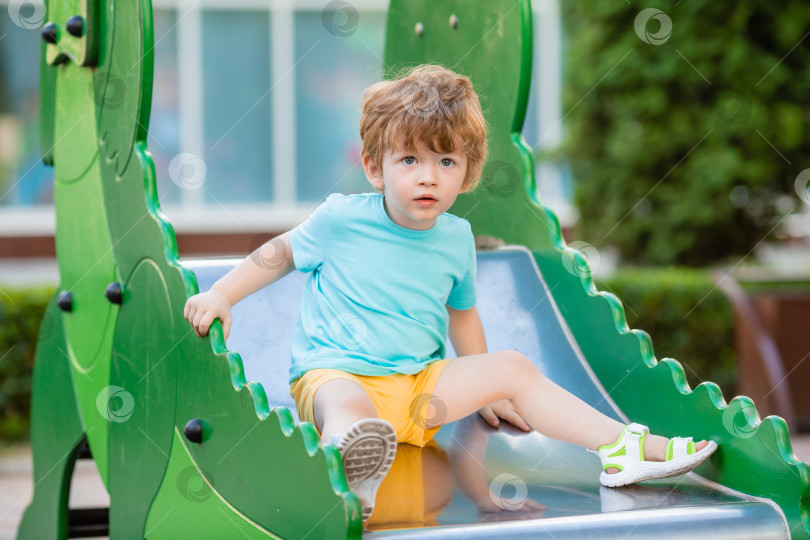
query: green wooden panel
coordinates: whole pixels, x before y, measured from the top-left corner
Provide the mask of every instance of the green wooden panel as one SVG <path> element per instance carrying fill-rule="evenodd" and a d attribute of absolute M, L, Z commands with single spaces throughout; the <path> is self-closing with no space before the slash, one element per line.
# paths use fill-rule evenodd
<path fill-rule="evenodd" d="M 569 249 L 564 253 L 554 249 L 535 254 L 535 258 L 564 317 L 595 374 L 619 407 L 633 420 L 648 425 L 652 431 L 667 436 L 688 434 L 717 441 L 720 447 L 712 459 L 700 467 L 697 472 L 717 482 L 748 494 L 770 498 L 779 504 L 788 519 L 794 538 L 810 538 L 810 467 L 798 460 L 790 444 L 787 426 L 781 418 L 772 416 L 760 421 L 754 404 L 747 398 L 739 398 L 726 403 L 719 388 L 709 381 L 690 390 L 681 365 L 674 359 L 656 360 L 650 336 L 642 331 L 629 329 L 621 303 L 613 294 L 597 291 L 589 275 L 587 263 L 579 253 Z"/>
<path fill-rule="evenodd" d="M 55 104 L 57 69 L 46 62 L 46 47 L 42 46 L 40 50 L 39 99 L 40 103 L 39 118 L 39 140 L 41 156 L 44 164 L 54 166 L 53 157 Z"/>
<path fill-rule="evenodd" d="M 140 531 L 146 536 L 179 536 L 175 523 L 201 525 L 200 533 L 238 529 L 253 537 L 273 532 L 281 537 L 360 537 L 360 506 L 355 495 L 347 491 L 337 450 L 319 447 L 316 430 L 309 423 L 294 427 L 287 409 L 269 410 L 262 386 L 246 382 L 239 355 L 226 351 L 218 321 L 207 338 L 196 338 L 182 315 L 185 299 L 198 291 L 194 274 L 178 265 L 175 234 L 160 212 L 153 164 L 145 143 L 151 102 L 153 59 L 152 13 L 149 0 L 129 2 L 70 0 L 48 6 L 51 19 L 63 21 L 80 10 L 99 9 L 92 35 L 97 39 L 98 70 L 85 69 L 68 60 L 50 68 L 50 46 L 43 46 L 42 142 L 56 141 L 51 157 L 56 169 L 57 249 L 63 288 L 74 293 L 74 312 L 64 315 L 64 349 L 75 389 L 74 424 L 67 419 L 67 435 L 37 434 L 34 453 L 42 464 L 53 460 L 42 441 L 53 441 L 71 457 L 84 429 L 103 479 L 111 489 L 113 531 Z M 481 189 L 460 197 L 450 212 L 469 218 L 476 235 L 485 234 L 532 248 L 554 296 L 589 362 L 619 405 L 632 416 L 662 433 L 692 433 L 721 441 L 721 451 L 701 472 L 732 487 L 778 500 L 799 536 L 807 537 L 808 466 L 795 462 L 783 423 L 773 418 L 756 427 L 751 417 L 739 424 L 736 413 L 754 410 L 738 401 L 725 409 L 716 388 L 706 384 L 689 393 L 677 362 L 655 362 L 648 337 L 628 331 L 620 304 L 612 296 L 598 296 L 589 279 L 570 273 L 562 257 L 577 256 L 564 248 L 556 218 L 537 201 L 531 155 L 520 136 L 529 90 L 531 58 L 531 16 L 529 0 L 430 1 L 391 2 L 386 45 L 386 75 L 403 66 L 436 61 L 472 77 L 490 124 L 490 156 Z M 64 478 L 36 495 L 21 532 L 26 530 L 47 505 L 61 508 L 65 476 L 73 457 L 55 467 Z M 120 422 L 97 405 L 119 392 L 110 385 L 118 386 L 131 396 L 132 414 Z M 188 500 L 180 486 L 191 471 L 211 490 L 210 505 Z M 210 437 L 200 445 L 179 439 L 183 424 L 193 418 L 203 418 L 210 427 Z M 107 284 L 127 276 L 122 314 L 102 296 Z M 67 48 L 81 65 L 95 54 L 90 39 L 77 39 Z M 38 394 L 48 393 L 54 383 L 35 383 Z M 449 26 L 452 13 L 458 15 L 458 28 Z M 56 526 L 64 525 L 64 510 L 59 510 Z M 418 22 L 425 30 L 419 37 L 414 30 Z M 61 394 L 72 387 L 63 378 Z M 184 520 L 169 517 L 175 510 Z"/>
<path fill-rule="evenodd" d="M 115 10 L 106 10 L 101 21 L 103 33 L 107 38 L 102 46 L 102 59 L 98 67 L 95 89 L 95 101 L 98 107 L 99 145 L 104 164 L 113 167 L 115 179 L 121 177 L 131 162 L 135 160 L 135 140 L 145 141 L 149 119 L 153 81 L 153 57 L 154 45 L 151 2 L 147 0 L 134 0 L 125 2 L 115 2 Z M 142 186 L 138 186 L 139 192 L 143 193 Z M 128 199 L 128 203 L 136 202 Z"/>
<path fill-rule="evenodd" d="M 65 352 L 67 347 L 62 313 L 57 306 L 55 294 L 46 311 L 40 329 L 34 365 L 30 434 L 33 453 L 33 478 L 34 494 L 32 502 L 26 509 L 18 531 L 18 538 L 37 540 L 48 538 L 63 538 L 67 537 L 68 511 L 68 502 L 72 473 L 79 446 L 84 437 L 84 431 L 77 406 L 70 361 Z"/>
<path fill-rule="evenodd" d="M 104 43 L 98 72 L 125 85 L 119 102 L 112 101 L 109 90 L 97 90 L 103 194 L 116 263 L 122 274 L 129 275 L 146 258 L 150 260 L 149 279 L 163 284 L 157 287 L 127 285 L 111 378 L 133 393 L 133 402 L 148 414 L 133 424 L 131 419 L 111 428 L 111 450 L 127 454 L 111 463 L 111 476 L 129 478 L 132 474 L 123 469 L 133 464 L 151 484 L 159 469 L 134 456 L 147 435 L 153 440 L 155 449 L 169 453 L 167 436 L 172 432 L 164 424 L 167 408 L 177 400 L 178 415 L 170 417 L 179 430 L 192 416 L 205 418 L 213 427 L 212 439 L 191 452 L 196 462 L 212 479 L 219 498 L 260 526 L 288 537 L 300 536 L 311 530 L 318 536 L 359 536 L 361 511 L 356 497 L 346 490 L 339 460 L 334 454 L 328 461 L 321 451 L 311 458 L 319 445 L 313 427 L 294 430 L 288 413 L 283 422 L 268 411 L 262 388 L 245 385 L 239 362 L 224 354 L 221 333 L 205 339 L 197 338 L 182 315 L 186 298 L 197 291 L 195 276 L 178 265 L 176 242 L 172 228 L 161 216 L 155 184 L 155 169 L 145 143 L 152 75 L 151 9 L 147 1 L 128 5 L 107 14 L 104 34 L 115 36 L 112 43 Z M 137 493 L 124 494 L 124 480 L 119 493 L 118 484 L 111 484 L 112 505 L 116 508 L 126 495 L 129 503 L 140 505 L 137 510 L 113 509 L 113 519 L 134 523 L 143 505 L 150 505 L 149 489 L 138 487 Z M 132 387 L 145 374 L 163 389 Z M 124 322 L 123 313 L 132 308 L 130 322 L 136 315 L 152 322 L 140 325 Z M 150 372 L 143 357 L 169 357 Z M 126 331 L 132 332 L 127 344 L 123 343 Z M 173 370 L 161 373 L 167 365 Z M 157 420 L 150 415 L 164 415 Z"/>
<path fill-rule="evenodd" d="M 531 25 L 529 1 L 391 1 L 386 39 L 385 69 L 387 79 L 401 67 L 436 62 L 469 76 L 480 96 L 489 128 L 490 154 L 481 185 L 474 193 L 460 195 L 450 212 L 470 220 L 475 235 L 491 235 L 502 239 L 508 244 L 520 244 L 532 249 L 553 295 L 591 366 L 618 405 L 632 418 L 665 435 L 690 434 L 715 439 L 722 445 L 716 456 L 699 470 L 707 476 L 743 492 L 768 497 L 778 502 L 787 515 L 797 537 L 807 537 L 810 497 L 808 465 L 798 462 L 790 447 L 787 431 L 780 418 L 767 419 L 757 430 L 752 419 L 746 428 L 728 427 L 730 419 L 742 409 L 754 411 L 753 404 L 744 406 L 735 401 L 727 408 L 715 384 L 700 385 L 693 394 L 687 390 L 681 366 L 673 361 L 655 362 L 649 337 L 642 332 L 629 332 L 621 305 L 614 296 L 597 292 L 590 279 L 587 264 L 579 253 L 565 247 L 556 217 L 536 198 L 532 158 L 521 137 L 531 74 Z M 451 28 L 450 15 L 458 15 L 458 29 Z M 415 31 L 416 23 L 422 23 L 422 36 Z"/>
<path fill-rule="evenodd" d="M 261 384 L 245 382 L 241 359 L 238 355 L 224 350 L 221 324 L 216 321 L 208 338 L 198 338 L 193 335 L 183 342 L 185 357 L 193 360 L 181 364 L 178 373 L 177 429 L 181 430 L 187 421 L 199 417 L 210 426 L 210 438 L 201 444 L 189 444 L 190 455 L 220 496 L 252 521 L 283 538 L 296 538 L 309 533 L 316 538 L 359 538 L 361 531 L 361 510 L 358 497 L 347 489 L 338 452 L 332 445 L 321 449 L 317 432 L 309 422 L 295 426 L 289 410 L 283 407 L 269 410 L 265 393 Z M 217 356 L 211 354 L 212 344 L 216 347 Z"/>
<path fill-rule="evenodd" d="M 537 202 L 531 153 L 520 135 L 527 105 L 532 61 L 531 7 L 529 0 L 451 0 L 439 2 L 432 0 L 391 1 L 387 26 L 385 52 L 385 71 L 387 79 L 403 67 L 427 63 L 437 63 L 470 77 L 479 97 L 488 125 L 489 156 L 481 185 L 472 193 L 460 195 L 449 211 L 470 221 L 474 235 L 490 235 L 502 239 L 508 244 L 522 244 L 533 250 L 552 247 L 552 237 L 559 237 L 559 227 L 556 218 L 550 218 Z M 451 28 L 450 17 L 455 14 L 458 18 L 457 29 Z M 420 37 L 414 29 L 419 22 L 425 29 Z"/>
<path fill-rule="evenodd" d="M 74 366 L 74 378 L 86 433 L 102 479 L 107 483 L 107 419 L 97 410 L 97 396 L 109 383 L 109 364 L 117 309 L 103 296 L 106 286 L 117 279 L 104 204 L 96 143 L 95 108 L 88 90 L 94 77 L 91 70 L 67 63 L 58 67 L 55 130 L 54 160 L 57 164 L 55 171 L 54 203 L 56 211 L 56 245 L 62 289 L 71 293 L 73 298 L 73 310 L 65 315 L 64 323 L 67 336 L 67 351 Z"/>
<path fill-rule="evenodd" d="M 216 490 L 216 486 L 209 483 L 189 454 L 182 435 L 179 431 L 175 431 L 167 470 L 162 484 L 149 513 L 144 536 L 148 540 L 187 538 L 279 538 L 250 521 L 220 497 Z"/>
<path fill-rule="evenodd" d="M 97 53 L 97 27 L 93 22 L 97 18 L 98 0 L 64 0 L 49 2 L 45 24 L 54 23 L 57 28 L 57 42 L 53 44 L 46 44 L 46 61 L 51 65 L 56 65 L 64 63 L 72 63 L 79 66 L 90 66 L 95 64 Z M 83 18 L 83 31 L 79 36 L 75 36 L 68 32 L 66 26 L 67 21 L 73 16 L 79 16 Z"/>
<path fill-rule="evenodd" d="M 121 413 L 111 416 L 109 466 L 110 472 L 109 489 L 111 502 L 110 517 L 110 531 L 112 536 L 127 536 L 136 532 L 143 536 L 149 507 L 162 481 L 171 447 L 176 399 L 176 367 L 182 360 L 177 354 L 173 341 L 176 334 L 167 288 L 159 267 L 152 260 L 143 259 L 125 284 L 126 300 L 120 310 L 115 338 L 110 383 L 121 389 L 122 402 L 116 406 Z"/>

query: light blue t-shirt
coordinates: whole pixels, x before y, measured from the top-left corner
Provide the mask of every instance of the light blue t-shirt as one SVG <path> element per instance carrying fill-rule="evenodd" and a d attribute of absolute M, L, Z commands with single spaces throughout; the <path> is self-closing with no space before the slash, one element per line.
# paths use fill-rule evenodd
<path fill-rule="evenodd" d="M 313 368 L 332 368 L 363 375 L 413 374 L 421 371 L 431 362 L 444 358 L 448 327 L 447 306 L 461 310 L 474 308 L 476 300 L 475 278 L 476 264 L 474 238 L 468 221 L 447 213 L 440 215 L 432 228 L 423 231 L 406 228 L 394 223 L 385 211 L 382 194 L 366 193 L 350 195 L 331 194 L 307 220 L 291 231 L 290 240 L 295 265 L 298 270 L 311 273 L 306 283 L 292 340 L 290 382 Z"/>

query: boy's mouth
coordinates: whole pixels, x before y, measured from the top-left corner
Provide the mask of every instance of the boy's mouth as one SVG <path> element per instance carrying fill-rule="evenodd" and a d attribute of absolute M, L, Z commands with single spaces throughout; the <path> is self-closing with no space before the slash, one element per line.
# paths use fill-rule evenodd
<path fill-rule="evenodd" d="M 428 195 L 424 195 L 416 199 L 415 199 L 418 205 L 422 207 L 427 207 L 431 206 L 437 202 L 436 199 Z"/>

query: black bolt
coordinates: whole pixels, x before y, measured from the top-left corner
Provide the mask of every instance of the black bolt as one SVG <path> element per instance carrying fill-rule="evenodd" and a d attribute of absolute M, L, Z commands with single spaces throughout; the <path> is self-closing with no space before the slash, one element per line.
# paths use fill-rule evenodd
<path fill-rule="evenodd" d="M 64 291 L 59 294 L 57 301 L 59 308 L 63 311 L 68 312 L 72 312 L 72 294 L 68 291 Z"/>
<path fill-rule="evenodd" d="M 184 432 L 185 436 L 190 442 L 197 443 L 201 443 L 203 438 L 203 428 L 201 420 L 198 418 L 189 421 L 185 424 L 184 428 Z"/>
<path fill-rule="evenodd" d="M 68 32 L 72 35 L 76 37 L 82 37 L 84 30 L 84 21 L 81 15 L 74 15 L 67 21 L 66 28 Z"/>
<path fill-rule="evenodd" d="M 105 295 L 108 300 L 112 303 L 120 305 L 123 301 L 123 293 L 121 285 L 117 281 L 109 284 L 105 291 Z"/>
<path fill-rule="evenodd" d="M 52 22 L 48 22 L 42 29 L 42 36 L 44 41 L 48 43 L 53 44 L 57 43 L 57 39 L 58 31 L 56 24 Z"/>

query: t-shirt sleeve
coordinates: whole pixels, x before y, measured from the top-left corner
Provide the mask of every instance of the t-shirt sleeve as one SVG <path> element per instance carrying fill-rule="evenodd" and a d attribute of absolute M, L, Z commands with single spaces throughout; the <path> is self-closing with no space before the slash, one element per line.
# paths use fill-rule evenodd
<path fill-rule="evenodd" d="M 302 272 L 308 272 L 320 267 L 324 262 L 326 257 L 330 233 L 331 221 L 329 199 L 328 197 L 307 219 L 292 230 L 290 234 L 290 241 L 295 267 Z"/>
<path fill-rule="evenodd" d="M 458 310 L 466 310 L 475 307 L 477 297 L 476 292 L 476 274 L 477 268 L 476 264 L 475 243 L 472 231 L 468 229 L 469 233 L 468 258 L 464 275 L 461 281 L 456 281 L 448 298 L 447 305 L 452 308 Z"/>

